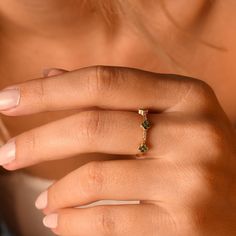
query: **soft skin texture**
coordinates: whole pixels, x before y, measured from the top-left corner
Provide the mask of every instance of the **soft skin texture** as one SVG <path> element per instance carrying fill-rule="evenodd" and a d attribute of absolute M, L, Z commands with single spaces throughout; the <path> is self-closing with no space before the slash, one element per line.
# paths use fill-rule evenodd
<path fill-rule="evenodd" d="M 129 67 L 142 69 L 159 73 L 178 74 L 183 74 L 190 77 L 198 78 L 210 84 L 217 96 L 224 110 L 232 123 L 236 124 L 235 100 L 236 74 L 235 60 L 236 56 L 236 32 L 235 28 L 236 20 L 236 0 L 217 0 L 213 1 L 193 0 L 190 5 L 188 0 L 164 0 L 172 16 L 177 22 L 181 29 L 168 18 L 164 12 L 159 1 L 153 1 L 153 4 L 144 4 L 140 7 L 145 11 L 138 12 L 138 20 L 121 15 L 119 23 L 113 32 L 105 23 L 103 18 L 93 10 L 81 9 L 81 0 L 21 0 L 0 1 L 0 52 L 0 89 L 20 82 L 42 77 L 42 71 L 46 68 L 54 67 L 72 70 L 98 64 Z M 66 174 L 89 161 L 115 159 L 116 155 L 94 154 L 84 154 L 77 158 L 73 158 L 31 166 L 23 170 L 29 174 L 50 179 L 61 178 Z M 74 111 L 56 111 L 18 117 L 3 116 L 2 119 L 8 128 L 11 138 L 23 132 L 74 113 Z M 181 69 L 166 56 L 163 50 L 177 62 Z M 151 33 L 153 38 L 144 30 L 144 26 Z M 135 8 L 139 1 L 131 1 Z M 218 50 L 210 46 L 219 46 Z M 211 45 L 206 45 L 202 41 L 206 42 Z M 130 7 L 125 9 L 129 11 Z"/>
<path fill-rule="evenodd" d="M 59 235 L 99 235 L 129 236 L 133 235 L 194 236 L 205 235 L 209 236 L 236 235 L 236 225 L 235 171 L 236 165 L 235 135 L 233 127 L 223 111 L 212 89 L 202 81 L 182 76 L 157 74 L 130 68 L 96 66 L 65 73 L 44 79 L 38 79 L 8 87 L 8 91 L 17 88 L 20 93 L 20 101 L 16 107 L 1 112 L 6 115 L 13 116 L 64 109 L 86 109 L 66 118 L 45 125 L 16 136 L 1 150 L 8 150 L 16 156 L 3 166 L 9 170 L 14 170 L 44 161 L 60 159 L 83 153 L 103 153 L 130 156 L 129 160 L 124 159 L 109 161 L 91 162 L 77 169 L 55 183 L 37 199 L 36 206 L 45 213 L 44 224 Z M 150 109 L 149 118 L 154 126 L 150 128 L 148 139 L 150 151 L 138 159 L 135 157 L 142 133 L 140 126 L 141 119 L 137 111 L 140 106 Z M 141 204 L 120 206 L 99 206 L 86 209 L 77 209 L 73 207 L 87 204 L 101 199 L 126 200 L 140 200 Z M 1 159 L 5 154 L 0 151 Z"/>
<path fill-rule="evenodd" d="M 4 167 L 12 170 L 27 166 L 23 171 L 44 178 L 61 178 L 72 170 L 91 169 L 91 187 L 98 181 L 103 186 L 102 176 L 106 174 L 106 164 L 104 170 L 92 163 L 79 169 L 84 164 L 96 160 L 120 159 L 124 161 L 135 161 L 133 156 L 142 134 L 139 128 L 140 117 L 136 112 L 145 100 L 147 108 L 153 105 L 153 112 L 150 116 L 154 123 L 149 135 L 151 148 L 149 154 L 158 159 L 154 166 L 154 177 L 148 167 L 142 167 L 147 171 L 144 178 L 140 169 L 142 190 L 147 192 L 146 199 L 151 191 L 154 197 L 153 204 L 158 204 L 158 212 L 165 212 L 161 204 L 171 206 L 167 219 L 180 213 L 173 222 L 180 227 L 175 231 L 184 234 L 180 225 L 189 225 L 191 229 L 186 229 L 187 233 L 205 235 L 216 233 L 226 235 L 234 234 L 234 200 L 233 173 L 235 169 L 232 161 L 227 161 L 233 154 L 234 140 L 233 129 L 221 111 L 217 114 L 212 110 L 204 113 L 196 107 L 207 103 L 209 87 L 201 97 L 202 91 L 193 93 L 193 101 L 186 95 L 188 106 L 184 112 L 166 112 L 165 105 L 160 101 L 170 101 L 170 106 L 178 102 L 188 89 L 185 85 L 181 86 L 183 94 L 178 92 L 180 83 L 174 88 L 168 83 L 161 83 L 161 89 L 152 95 L 153 88 L 146 80 L 150 73 L 138 73 L 139 80 L 145 74 L 145 85 L 142 78 L 142 96 L 137 98 L 138 104 L 131 104 L 124 101 L 124 91 L 114 100 L 109 96 L 110 106 L 102 101 L 103 96 L 97 98 L 96 90 L 91 89 L 90 97 L 87 92 L 80 96 L 81 103 L 76 103 L 80 90 L 79 85 L 74 94 L 71 87 L 50 86 L 50 91 L 42 90 L 41 82 L 37 83 L 32 92 L 26 86 L 20 90 L 22 96 L 20 107 L 27 92 L 30 106 L 25 105 L 25 109 L 5 112 L 3 118 L 12 138 L 19 135 L 20 139 L 16 138 L 17 142 L 27 143 L 24 149 L 14 150 L 15 144 L 14 140 L 0 152 L 7 151 L 5 161 L 14 160 L 16 152 L 17 157 L 16 162 Z M 217 0 L 213 1 L 197 0 L 163 0 L 168 8 L 174 21 L 164 12 L 160 1 L 146 1 L 134 22 L 128 17 L 121 16 L 115 30 L 108 27 L 101 16 L 93 9 L 81 9 L 81 0 L 7 0 L 0 2 L 0 87 L 4 89 L 9 86 L 36 78 L 41 78 L 43 69 L 50 67 L 62 68 L 74 72 L 58 77 L 57 83 L 65 78 L 71 80 L 72 74 L 76 77 L 89 70 L 74 71 L 80 68 L 95 65 L 107 65 L 137 68 L 157 73 L 178 74 L 200 79 L 208 83 L 214 91 L 232 125 L 236 123 L 235 101 L 236 73 L 236 29 L 236 0 Z M 55 203 L 60 200 L 60 195 L 50 190 L 44 196 L 49 196 L 49 205 L 45 213 L 54 213 L 53 217 L 45 220 L 46 225 L 55 225 L 58 218 L 62 232 L 63 217 L 56 215 L 65 206 L 113 196 L 119 198 L 117 191 L 99 195 L 95 192 L 88 193 L 88 198 L 79 195 L 77 199 L 67 201 L 65 195 L 59 205 Z M 88 225 L 93 217 L 97 219 L 98 230 L 104 225 L 114 225 L 118 220 L 110 221 L 108 208 L 97 208 L 98 212 L 83 211 L 85 215 L 72 214 L 65 217 L 64 226 L 69 222 L 77 227 L 79 221 L 89 235 Z M 145 230 L 145 222 L 150 226 L 150 222 L 154 222 L 154 227 L 167 233 L 164 223 L 172 225 L 158 214 L 154 219 L 147 222 L 142 218 L 138 219 L 136 213 L 146 211 L 146 205 L 140 210 L 130 210 L 123 222 L 119 219 L 118 223 L 124 227 L 123 231 L 127 232 L 140 225 Z M 111 130 L 106 124 L 101 139 L 83 139 L 96 128 L 96 119 L 101 117 L 111 124 Z M 192 207 L 180 207 L 179 211 L 174 209 L 173 204 L 165 204 L 173 195 L 177 202 L 180 198 L 192 199 Z M 133 183 L 139 168 L 134 167 L 129 182 L 132 189 L 138 189 L 141 182 Z M 46 109 L 40 101 L 45 91 L 62 104 L 55 104 L 49 95 L 49 102 L 45 100 Z M 78 183 L 75 188 L 73 180 L 69 180 L 73 186 L 69 189 L 63 183 L 60 192 L 68 191 L 78 188 Z M 115 113 L 97 113 L 93 111 L 102 108 L 113 110 L 119 108 Z M 116 168 L 109 162 L 115 173 L 127 165 L 116 161 Z M 135 192 L 129 195 L 123 195 L 128 199 L 135 195 L 138 199 L 144 197 Z M 115 177 L 110 179 L 110 185 L 123 182 Z M 149 211 L 145 215 L 156 216 L 156 208 L 151 205 L 153 212 Z M 119 214 L 114 211 L 114 220 L 125 214 L 118 209 Z M 65 93 L 74 101 L 61 101 Z M 8 212 L 13 205 L 3 203 Z M 152 74 L 153 78 L 163 81 L 158 74 Z M 132 217 L 135 213 L 136 226 L 132 226 Z M 126 170 L 118 176 L 124 176 L 131 172 Z M 33 129 L 37 132 L 31 131 L 32 136 L 23 132 Z M 186 81 L 182 76 L 175 76 L 175 79 Z M 45 109 L 58 111 L 37 113 Z M 8 98 L 17 97 L 15 93 L 8 94 Z M 73 114 L 75 116 L 66 118 L 63 122 L 58 120 Z M 140 1 L 131 1 L 135 8 Z M 10 214 L 9 221 L 13 222 L 14 214 Z M 206 109 L 211 109 L 219 105 L 209 105 Z M 151 182 L 144 182 L 149 174 Z M 92 99 L 91 103 L 86 103 L 85 98 Z M 165 161 L 170 161 L 159 167 L 155 167 Z M 49 158 L 56 161 L 41 162 Z M 27 106 L 35 113 L 30 115 Z M 90 153 L 92 148 L 100 153 Z M 168 75 L 162 78 L 170 82 Z M 140 88 L 141 81 L 134 85 Z M 168 165 L 173 160 L 173 164 L 173 169 Z M 40 208 L 46 203 L 41 200 Z M 76 154 L 74 158 L 64 158 Z M 173 192 L 168 193 L 168 185 Z M 45 125 L 46 129 L 36 128 Z M 56 140 L 50 138 L 57 134 Z M 163 197 L 163 201 L 159 200 L 159 195 Z M 176 62 L 170 60 L 166 53 Z M 205 197 L 209 189 L 209 197 Z M 162 179 L 158 180 L 159 172 Z M 132 94 L 126 94 L 130 99 Z M 207 162 L 210 157 L 213 162 Z M 118 116 L 120 122 L 115 121 Z M 127 127 L 131 129 L 127 134 Z M 69 225 L 68 230 L 74 228 Z M 12 101 L 11 105 L 18 104 Z M 32 149 L 33 156 L 29 155 Z M 90 146 L 86 141 L 92 142 Z M 23 153 L 28 157 L 24 159 Z M 128 186 L 123 184 L 125 190 Z M 124 141 L 129 137 L 129 142 Z"/>

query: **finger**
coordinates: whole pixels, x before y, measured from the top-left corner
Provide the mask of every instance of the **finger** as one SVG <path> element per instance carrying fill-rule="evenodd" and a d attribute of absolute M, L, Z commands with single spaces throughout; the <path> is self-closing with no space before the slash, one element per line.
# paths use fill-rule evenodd
<path fill-rule="evenodd" d="M 172 221 L 168 215 L 155 205 L 144 204 L 142 205 L 133 205 L 111 206 L 100 206 L 84 209 L 72 209 L 62 210 L 55 214 L 46 216 L 44 219 L 44 224 L 48 227 L 52 229 L 54 233 L 61 235 L 76 236 L 74 235 L 93 236 L 102 236 L 106 235 L 113 236 L 128 236 L 132 235 L 141 236 L 146 235 L 150 236 L 163 235 L 174 235 L 173 228 L 174 226 Z"/>
<path fill-rule="evenodd" d="M 186 175 L 190 180 L 193 176 L 189 173 L 187 168 L 179 170 L 174 164 L 169 164 L 165 163 L 160 160 L 115 160 L 117 161 L 92 162 L 87 164 L 72 172 L 60 180 L 56 182 L 37 198 L 35 205 L 40 210 L 44 209 L 44 212 L 48 214 L 64 208 L 82 206 L 98 201 L 103 200 L 134 201 L 153 201 L 153 199 L 168 203 L 173 203 L 178 204 L 181 200 L 187 205 L 189 201 L 183 198 L 184 193 L 187 195 L 186 189 L 183 184 L 186 180 Z M 178 177 L 178 184 L 176 187 L 176 180 Z M 195 180 L 197 184 L 198 179 L 197 175 Z"/>
<path fill-rule="evenodd" d="M 12 139 L 4 146 L 0 150 L 0 164 L 10 170 L 27 166 L 42 162 L 60 159 L 69 157 L 83 153 L 104 153 L 125 155 L 126 154 L 130 155 L 138 153 L 138 147 L 142 139 L 142 130 L 140 126 L 142 119 L 139 115 L 132 112 L 106 111 L 89 111 L 85 112 L 81 112 L 77 114 L 45 125 L 22 134 Z"/>
<path fill-rule="evenodd" d="M 69 71 L 66 70 L 57 68 L 48 68 L 43 70 L 43 75 L 45 78 L 48 77 L 60 75 Z"/>
<path fill-rule="evenodd" d="M 72 172 L 65 177 L 54 184 L 46 191 L 39 196 L 35 204 L 38 209 L 44 209 L 48 213 L 52 213 L 59 209 L 64 208 L 86 205 L 99 200 L 115 200 L 128 201 L 153 200 L 153 194 L 159 188 L 159 197 L 160 197 L 163 187 L 160 180 L 164 177 L 161 175 L 162 171 L 160 171 L 158 176 L 156 173 L 159 168 L 156 164 L 148 160 L 124 160 L 120 161 L 91 162 Z"/>
<path fill-rule="evenodd" d="M 75 115 L 48 124 L 19 135 L 10 141 L 0 149 L 0 164 L 9 170 L 13 170 L 42 162 L 66 158 L 84 153 L 102 153 L 120 155 L 134 155 L 140 153 L 138 149 L 142 141 L 143 130 L 140 126 L 142 119 L 139 115 L 133 112 L 109 111 L 103 111 L 91 111 L 81 112 Z M 186 149 L 186 143 L 191 141 L 195 143 L 195 138 L 199 136 L 201 130 L 202 137 L 200 141 L 197 145 L 200 151 L 208 151 L 213 142 L 209 142 L 208 138 L 213 130 L 212 126 L 199 120 L 193 121 L 187 119 L 181 119 L 178 113 L 167 113 L 165 114 L 150 114 L 148 118 L 151 122 L 152 126 L 148 132 L 147 144 L 149 148 L 148 152 L 144 153 L 143 157 L 171 159 L 178 161 L 182 160 L 186 163 L 194 163 L 195 159 L 191 148 Z M 184 147 L 184 155 L 181 153 Z"/>
<path fill-rule="evenodd" d="M 13 86 L 4 90 L 0 94 L 1 99 L 0 108 L 5 115 L 21 115 L 47 111 L 70 109 L 77 109 L 91 107 L 98 107 L 104 109 L 121 110 L 136 110 L 141 107 L 156 111 L 173 110 L 173 111 L 187 109 L 196 112 L 202 104 L 202 99 L 199 99 L 199 91 L 206 91 L 203 97 L 209 97 L 211 93 L 207 86 L 196 80 L 184 77 L 173 75 L 162 75 L 135 69 L 97 66 L 81 69 L 45 79 L 37 79 Z M 209 103 L 210 99 L 204 99 L 204 103 Z"/>

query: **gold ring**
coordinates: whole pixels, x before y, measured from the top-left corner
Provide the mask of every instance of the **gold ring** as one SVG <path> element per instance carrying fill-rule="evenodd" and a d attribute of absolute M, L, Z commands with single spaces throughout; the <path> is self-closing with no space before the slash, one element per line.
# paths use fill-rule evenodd
<path fill-rule="evenodd" d="M 147 117 L 148 113 L 148 110 L 146 109 L 139 109 L 138 111 L 138 115 L 139 113 L 143 118 L 143 120 L 140 126 L 143 130 L 143 133 L 142 142 L 139 146 L 138 149 L 139 153 L 143 154 L 144 153 L 148 151 L 149 150 L 149 146 L 148 148 L 146 141 L 147 141 L 147 134 L 148 130 L 151 126 L 151 122 L 149 121 Z"/>

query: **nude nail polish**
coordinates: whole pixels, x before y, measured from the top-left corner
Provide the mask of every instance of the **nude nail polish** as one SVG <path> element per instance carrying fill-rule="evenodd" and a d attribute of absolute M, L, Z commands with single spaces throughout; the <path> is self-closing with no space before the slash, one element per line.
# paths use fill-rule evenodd
<path fill-rule="evenodd" d="M 46 77 L 56 76 L 62 74 L 66 72 L 69 72 L 63 69 L 53 68 L 46 68 L 48 69 L 44 69 L 43 72 L 43 76 Z"/>
<path fill-rule="evenodd" d="M 16 156 L 16 147 L 15 142 L 16 141 L 12 140 L 8 142 L 0 148 L 0 165 L 5 165 L 10 163 L 15 160 Z"/>
<path fill-rule="evenodd" d="M 41 193 L 37 199 L 35 203 L 35 207 L 40 210 L 41 210 L 47 207 L 48 195 L 48 191 L 45 191 Z"/>
<path fill-rule="evenodd" d="M 20 90 L 16 88 L 12 88 L 14 89 L 7 89 L 0 91 L 0 111 L 8 110 L 13 108 L 17 106 L 19 104 L 20 98 Z"/>
<path fill-rule="evenodd" d="M 57 228 L 58 224 L 58 214 L 53 214 L 49 215 L 48 214 L 45 218 L 44 216 L 43 222 L 44 226 L 47 226 L 45 227 L 53 229 Z"/>

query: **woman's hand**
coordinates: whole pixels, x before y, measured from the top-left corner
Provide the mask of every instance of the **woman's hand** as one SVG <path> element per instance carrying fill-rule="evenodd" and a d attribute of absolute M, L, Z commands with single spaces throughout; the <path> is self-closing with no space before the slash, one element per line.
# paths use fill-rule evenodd
<path fill-rule="evenodd" d="M 176 75 L 161 75 L 134 69 L 97 66 L 78 70 L 45 79 L 33 80 L 7 88 L 0 94 L 2 113 L 13 116 L 30 114 L 39 112 L 69 109 L 90 109 L 21 134 L 8 142 L 0 151 L 1 164 L 8 170 L 13 170 L 41 162 L 72 156 L 77 154 L 94 152 L 125 155 L 129 155 L 134 158 L 128 160 L 103 161 L 88 163 L 55 183 L 37 199 L 36 206 L 47 214 L 44 223 L 58 235 L 96 235 L 123 236 L 138 235 L 163 236 L 236 235 L 236 197 L 235 174 L 236 142 L 234 130 L 226 117 L 210 87 L 201 81 Z M 147 136 L 150 149 L 141 159 L 136 159 L 137 148 L 142 140 L 141 116 L 136 113 L 139 108 L 147 108 L 151 112 L 148 117 L 152 124 Z M 73 208 L 103 199 L 124 200 L 140 200 L 141 204 L 133 205 L 99 206 L 83 209 Z"/>

